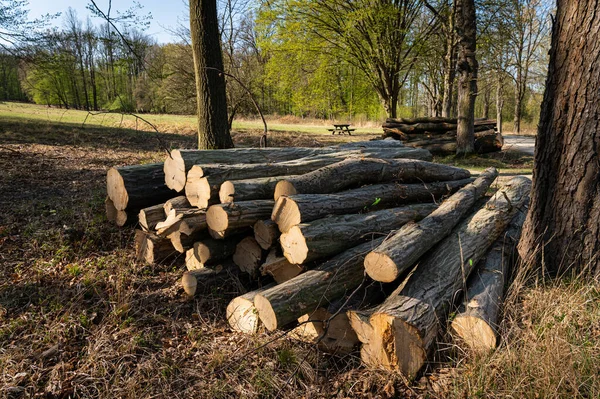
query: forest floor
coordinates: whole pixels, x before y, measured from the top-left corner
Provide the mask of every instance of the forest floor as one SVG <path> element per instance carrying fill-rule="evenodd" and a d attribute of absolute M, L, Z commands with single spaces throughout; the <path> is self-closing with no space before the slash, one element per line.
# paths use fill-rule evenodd
<path fill-rule="evenodd" d="M 193 299 L 186 298 L 178 283 L 182 273 L 180 264 L 149 266 L 134 261 L 133 228 L 117 229 L 104 218 L 105 174 L 111 166 L 162 161 L 165 148 L 194 147 L 194 132 L 167 120 L 152 119 L 164 133 L 135 130 L 135 119 L 103 114 L 81 126 L 86 113 L 15 104 L 0 104 L 0 397 L 105 397 L 291 398 L 486 397 L 600 397 L 600 281 L 589 278 L 557 282 L 523 278 L 531 275 L 523 271 L 512 290 L 501 328 L 503 336 L 499 351 L 477 356 L 464 353 L 450 335 L 445 336 L 421 377 L 410 385 L 396 374 L 364 368 L 357 353 L 341 357 L 327 356 L 312 346 L 266 331 L 251 337 L 232 332 L 224 319 L 225 305 L 245 289 L 241 281 L 210 289 Z M 448 157 L 439 161 L 464 165 L 477 169 L 501 165 L 503 174 L 519 174 L 531 169 L 531 157 L 509 152 L 457 161 Z M 299 131 L 272 132 L 270 145 L 320 145 L 349 138 Z M 235 128 L 234 141 L 239 145 L 257 144 L 261 129 Z M 365 131 L 355 138 L 364 139 L 376 135 Z"/>

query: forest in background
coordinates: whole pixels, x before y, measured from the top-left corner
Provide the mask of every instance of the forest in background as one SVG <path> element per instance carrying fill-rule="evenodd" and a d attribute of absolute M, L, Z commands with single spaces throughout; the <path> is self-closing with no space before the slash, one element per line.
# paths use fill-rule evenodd
<path fill-rule="evenodd" d="M 249 92 L 265 114 L 328 119 L 349 119 L 356 122 L 382 119 L 386 116 L 456 116 L 456 57 L 458 44 L 454 30 L 454 3 L 450 0 L 401 0 L 382 2 L 370 7 L 363 1 L 279 0 L 268 2 L 223 0 L 219 2 L 221 38 L 227 81 L 228 111 L 230 121 L 239 116 L 252 117 L 257 113 Z M 0 52 L 0 100 L 15 100 L 75 109 L 159 113 L 195 114 L 196 106 L 193 62 L 187 20 L 173 28 L 174 43 L 158 44 L 144 32 L 143 8 L 125 16 L 120 22 L 119 30 L 97 18 L 82 20 L 70 8 L 59 17 L 62 27 L 48 30 L 17 52 L 6 46 Z M 479 0 L 477 17 L 479 74 L 476 117 L 496 118 L 500 112 L 504 121 L 515 121 L 515 131 L 519 131 L 521 123 L 531 125 L 537 122 L 546 73 L 551 7 L 545 0 Z M 386 51 L 394 45 L 401 51 Z"/>

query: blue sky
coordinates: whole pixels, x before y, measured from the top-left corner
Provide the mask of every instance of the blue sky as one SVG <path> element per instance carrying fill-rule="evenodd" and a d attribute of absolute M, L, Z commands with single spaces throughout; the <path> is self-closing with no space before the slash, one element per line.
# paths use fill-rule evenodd
<path fill-rule="evenodd" d="M 186 0 L 138 0 L 143 7 L 145 13 L 150 12 L 153 18 L 146 33 L 152 36 L 160 43 L 164 43 L 177 40 L 168 32 L 168 28 L 175 28 L 179 20 L 186 16 L 188 12 Z M 79 19 L 84 20 L 90 14 L 86 7 L 88 0 L 29 0 L 29 17 L 32 19 L 48 13 L 55 13 L 60 12 L 64 14 L 66 10 L 70 7 L 76 10 Z M 133 0 L 112 0 L 112 10 L 125 10 L 129 8 L 133 5 Z M 108 8 L 108 0 L 95 0 L 99 7 L 106 11 Z M 63 17 L 61 16 L 52 23 L 58 26 L 63 26 Z M 102 21 L 93 17 L 92 21 L 98 24 Z"/>

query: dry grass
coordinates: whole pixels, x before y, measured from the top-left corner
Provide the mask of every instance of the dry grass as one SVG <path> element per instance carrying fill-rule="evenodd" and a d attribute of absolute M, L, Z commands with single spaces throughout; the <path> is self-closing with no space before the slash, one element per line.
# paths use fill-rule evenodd
<path fill-rule="evenodd" d="M 598 396 L 599 284 L 597 280 L 575 279 L 560 283 L 525 282 L 516 286 L 503 323 L 504 339 L 498 352 L 481 357 L 463 354 L 453 344 L 438 355 L 442 362 L 430 364 L 423 379 L 408 386 L 399 375 L 363 368 L 356 353 L 343 357 L 325 356 L 312 346 L 264 332 L 250 338 L 231 331 L 223 318 L 227 302 L 248 287 L 245 280 L 208 288 L 193 300 L 186 299 L 177 283 L 181 275 L 180 263 L 151 267 L 133 261 L 132 229 L 117 229 L 104 221 L 104 176 L 109 166 L 162 160 L 162 144 L 172 147 L 194 147 L 194 135 L 184 131 L 160 135 L 96 125 L 82 127 L 74 121 L 63 122 L 4 116 L 0 122 L 0 380 L 0 397 L 151 397 L 248 398 L 283 397 L 287 398 L 486 397 Z M 303 132 L 274 133 L 274 144 L 323 145 L 323 141 Z M 258 141 L 257 135 L 247 132 L 235 134 L 237 144 Z"/>

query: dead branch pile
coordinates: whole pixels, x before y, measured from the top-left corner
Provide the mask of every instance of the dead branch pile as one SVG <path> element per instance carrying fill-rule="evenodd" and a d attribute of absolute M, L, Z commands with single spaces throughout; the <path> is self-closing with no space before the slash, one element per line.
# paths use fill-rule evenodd
<path fill-rule="evenodd" d="M 382 126 L 384 131 L 384 137 L 390 137 L 404 142 L 406 146 L 428 149 L 432 154 L 439 155 L 449 155 L 457 153 L 456 152 L 457 118 L 430 117 L 409 119 L 403 118 L 388 118 Z M 475 150 L 479 153 L 486 153 L 500 151 L 503 145 L 503 138 L 501 134 L 496 131 L 496 120 L 479 119 L 475 121 Z"/>
<path fill-rule="evenodd" d="M 140 207 L 135 242 L 138 260 L 152 263 L 181 258 L 187 265 L 180 284 L 186 293 L 192 296 L 234 274 L 246 276 L 256 283 L 249 292 L 232 300 L 225 312 L 233 330 L 254 334 L 262 327 L 271 330 L 286 329 L 292 337 L 317 344 L 325 351 L 347 353 L 361 347 L 361 357 L 366 364 L 400 371 L 412 379 L 423 366 L 454 305 L 462 306 L 451 327 L 472 348 L 491 348 L 496 344 L 496 324 L 509 264 L 508 257 L 518 236 L 529 194 L 530 180 L 516 176 L 489 199 L 484 196 L 499 173 L 492 167 L 473 179 L 467 170 L 427 161 L 432 158 L 427 150 L 404 147 L 395 140 L 348 144 L 324 149 L 240 149 L 205 151 L 180 151 L 164 163 L 162 187 L 152 189 L 158 170 L 147 165 L 110 169 L 108 176 L 107 215 L 114 220 L 115 209 L 125 213 L 129 222 L 135 209 Z M 461 304 L 455 302 L 463 291 L 467 293 Z M 143 174 L 149 174 L 151 183 L 147 182 Z"/>

